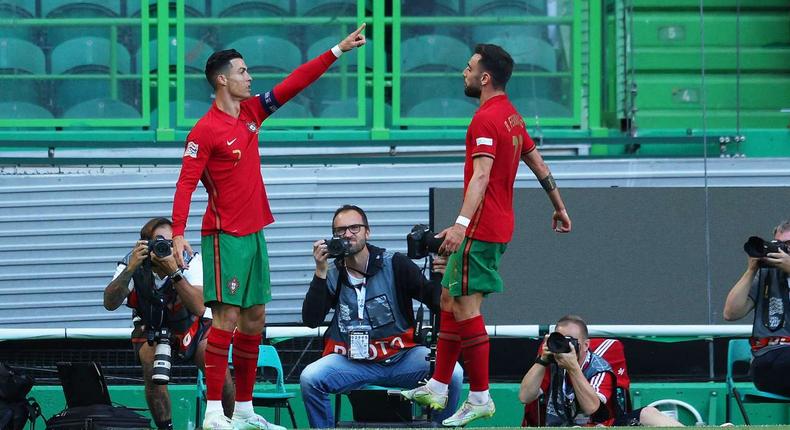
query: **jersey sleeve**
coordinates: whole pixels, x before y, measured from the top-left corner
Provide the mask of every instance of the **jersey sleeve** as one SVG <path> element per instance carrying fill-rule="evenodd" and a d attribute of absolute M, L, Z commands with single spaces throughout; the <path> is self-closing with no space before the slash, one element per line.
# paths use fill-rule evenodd
<path fill-rule="evenodd" d="M 590 379 L 590 383 L 600 399 L 602 403 L 607 403 L 612 396 L 614 387 L 614 382 L 613 375 L 608 372 L 601 372 L 596 374 Z"/>
<path fill-rule="evenodd" d="M 256 97 L 259 105 L 254 107 L 256 119 L 260 116 L 260 122 L 275 112 L 286 103 L 320 77 L 338 59 L 331 50 L 328 50 L 317 57 L 300 66 L 279 83 L 271 90 Z"/>
<path fill-rule="evenodd" d="M 492 158 L 496 158 L 496 153 L 498 142 L 496 130 L 492 123 L 486 119 L 474 118 L 470 126 L 470 131 L 472 142 L 471 157 L 482 156 L 487 156 Z"/>
<path fill-rule="evenodd" d="M 523 143 L 521 150 L 521 155 L 527 154 L 533 151 L 536 147 L 535 143 L 525 128 L 523 134 L 524 138 Z"/>
<path fill-rule="evenodd" d="M 212 140 L 210 134 L 202 132 L 199 128 L 195 128 L 188 136 L 182 160 L 182 165 L 174 196 L 172 217 L 173 225 L 173 236 L 183 235 L 186 227 L 192 195 L 210 157 Z"/>

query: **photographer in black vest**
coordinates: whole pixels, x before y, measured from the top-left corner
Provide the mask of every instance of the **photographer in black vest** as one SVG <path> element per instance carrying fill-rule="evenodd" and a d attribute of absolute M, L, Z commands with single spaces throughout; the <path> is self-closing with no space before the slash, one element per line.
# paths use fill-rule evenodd
<path fill-rule="evenodd" d="M 790 272 L 790 219 L 781 223 L 774 229 L 773 241 L 754 244 L 752 238 L 744 247 L 749 255 L 746 271 L 731 289 L 725 303 L 723 314 L 725 320 L 732 321 L 741 319 L 754 309 L 753 327 L 751 341 L 753 357 L 751 368 L 755 386 L 761 390 L 790 397 L 790 326 L 790 290 L 787 277 Z"/>
<path fill-rule="evenodd" d="M 180 269 L 172 254 L 172 222 L 166 218 L 153 218 L 142 227 L 139 240 L 135 243 L 134 247 L 118 264 L 113 279 L 104 290 L 104 305 L 107 310 L 114 311 L 126 301 L 126 305 L 133 309 L 134 328 L 131 336 L 133 345 L 142 366 L 146 398 L 152 416 L 159 429 L 172 429 L 171 406 L 167 384 L 170 378 L 170 367 L 173 361 L 189 361 L 204 369 L 204 358 L 207 332 L 211 324 L 210 310 L 203 304 L 202 283 L 202 260 L 199 253 L 195 253 L 185 269 Z M 223 392 L 224 413 L 230 417 L 233 411 L 234 401 L 233 383 L 228 372 Z"/>
<path fill-rule="evenodd" d="M 431 281 L 425 278 L 420 268 L 405 255 L 388 251 L 369 244 L 370 229 L 365 212 L 357 206 L 347 205 L 336 210 L 332 222 L 332 240 L 317 240 L 312 247 L 316 270 L 302 306 L 302 320 L 308 327 L 318 327 L 332 309 L 335 313 L 326 332 L 323 357 L 307 366 L 300 375 L 301 391 L 311 428 L 327 428 L 335 425 L 329 394 L 344 393 L 369 385 L 379 385 L 409 389 L 413 388 L 430 375 L 429 363 L 425 360 L 430 351 L 415 335 L 413 300 L 421 301 L 433 312 L 439 312 L 440 280 L 447 260 L 439 257 L 433 263 Z M 461 367 L 456 363 L 449 389 L 441 396 L 445 410 L 432 416 L 438 423 L 455 411 L 463 378 Z"/>

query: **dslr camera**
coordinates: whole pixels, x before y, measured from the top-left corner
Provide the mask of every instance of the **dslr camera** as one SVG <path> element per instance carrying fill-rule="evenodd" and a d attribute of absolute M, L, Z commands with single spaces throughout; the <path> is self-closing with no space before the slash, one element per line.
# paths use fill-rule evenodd
<path fill-rule="evenodd" d="M 430 253 L 437 253 L 444 240 L 443 238 L 436 238 L 434 233 L 427 225 L 419 224 L 413 227 L 406 237 L 407 245 L 407 254 L 410 259 L 420 259 L 424 258 Z"/>
<path fill-rule="evenodd" d="M 546 344 L 549 351 L 553 353 L 567 353 L 571 352 L 571 344 L 572 344 L 578 356 L 579 352 L 579 342 L 576 338 L 564 335 L 558 332 L 552 332 L 547 339 Z"/>
<path fill-rule="evenodd" d="M 148 241 L 148 247 L 149 253 L 152 253 L 161 258 L 169 256 L 172 252 L 172 247 L 173 241 L 164 239 L 164 237 L 158 234 L 155 238 Z"/>
<path fill-rule="evenodd" d="M 342 258 L 350 255 L 350 244 L 349 240 L 342 238 L 338 237 L 334 237 L 328 240 L 325 240 L 325 244 L 327 245 L 328 257 L 333 258 Z"/>
<path fill-rule="evenodd" d="M 786 253 L 790 253 L 790 247 L 788 243 L 776 240 L 767 241 L 757 236 L 751 236 L 744 245 L 744 250 L 750 257 L 757 258 L 761 258 L 766 257 L 768 253 L 777 253 L 780 249 Z"/>

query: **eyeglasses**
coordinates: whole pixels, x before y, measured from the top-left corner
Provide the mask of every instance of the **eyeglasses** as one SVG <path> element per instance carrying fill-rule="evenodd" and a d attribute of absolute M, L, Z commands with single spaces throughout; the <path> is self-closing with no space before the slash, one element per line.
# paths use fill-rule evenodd
<path fill-rule="evenodd" d="M 337 237 L 344 235 L 346 231 L 348 231 L 353 234 L 359 233 L 361 227 L 368 227 L 363 224 L 353 224 L 347 226 L 335 227 L 332 229 L 333 235 Z"/>

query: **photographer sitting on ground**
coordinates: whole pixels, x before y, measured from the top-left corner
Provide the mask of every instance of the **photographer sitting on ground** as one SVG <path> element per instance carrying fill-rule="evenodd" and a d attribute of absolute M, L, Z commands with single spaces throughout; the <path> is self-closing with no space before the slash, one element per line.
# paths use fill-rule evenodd
<path fill-rule="evenodd" d="M 420 381 L 430 375 L 429 363 L 425 360 L 430 350 L 415 340 L 415 321 L 412 300 L 418 300 L 435 312 L 439 312 L 440 282 L 446 263 L 446 258 L 435 258 L 431 280 L 426 280 L 420 268 L 404 255 L 390 252 L 366 243 L 371 232 L 365 212 L 357 206 L 347 205 L 336 210 L 332 223 L 333 240 L 329 244 L 322 239 L 312 244 L 316 270 L 303 304 L 302 317 L 305 324 L 313 328 L 322 323 L 330 310 L 335 312 L 325 336 L 324 356 L 306 367 L 300 377 L 301 390 L 311 428 L 326 428 L 335 426 L 329 393 L 345 393 L 371 384 L 410 389 L 417 386 Z M 449 390 L 443 397 L 442 407 L 449 404 L 444 413 L 433 417 L 438 423 L 455 411 L 459 397 L 463 376 L 460 366 L 456 364 Z M 335 258 L 333 265 L 328 263 L 328 257 Z"/>
<path fill-rule="evenodd" d="M 157 362 L 165 355 L 169 357 L 171 353 L 181 360 L 188 361 L 192 360 L 203 370 L 207 330 L 210 326 L 210 310 L 207 316 L 202 293 L 202 263 L 200 254 L 195 253 L 186 269 L 180 270 L 172 254 L 172 222 L 166 218 L 152 218 L 141 228 L 140 237 L 131 251 L 119 262 L 113 279 L 104 290 L 104 305 L 107 310 L 116 310 L 126 299 L 126 305 L 133 309 L 134 327 L 131 337 L 133 345 L 142 366 L 146 398 L 152 416 L 159 429 L 172 429 L 171 407 L 167 383 L 169 379 L 170 363 L 155 366 L 155 354 Z M 228 372 L 223 391 L 223 403 L 226 416 L 232 416 L 234 402 L 234 392 L 232 380 Z"/>
<path fill-rule="evenodd" d="M 526 405 L 535 400 L 542 394 L 546 396 L 546 413 L 545 422 L 547 426 L 574 426 L 579 425 L 630 426 L 638 425 L 651 426 L 681 426 L 682 424 L 662 413 L 653 407 L 645 407 L 619 416 L 615 398 L 616 376 L 608 362 L 589 350 L 589 337 L 586 323 L 579 316 L 569 315 L 558 320 L 554 333 L 545 337 L 540 355 L 522 380 L 519 391 L 519 400 Z M 541 386 L 546 370 L 551 372 L 548 386 Z"/>
<path fill-rule="evenodd" d="M 765 243 L 759 239 L 756 244 L 752 238 L 744 247 L 749 255 L 746 271 L 731 289 L 727 297 L 723 312 L 724 320 L 733 321 L 741 319 L 754 309 L 753 327 L 751 341 L 753 357 L 751 371 L 755 385 L 758 389 L 790 397 L 790 326 L 790 288 L 788 276 L 790 272 L 790 220 L 785 220 L 774 229 L 774 241 Z"/>

